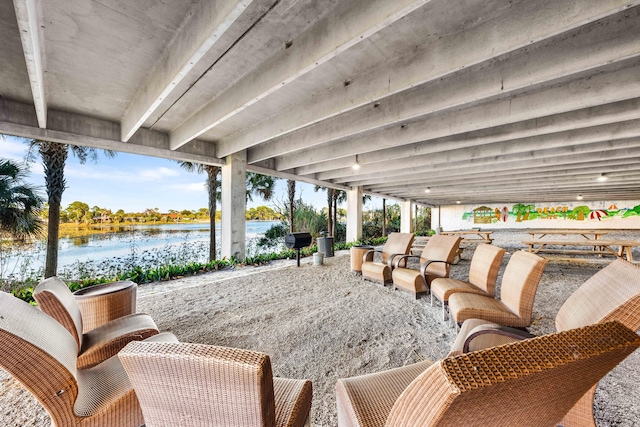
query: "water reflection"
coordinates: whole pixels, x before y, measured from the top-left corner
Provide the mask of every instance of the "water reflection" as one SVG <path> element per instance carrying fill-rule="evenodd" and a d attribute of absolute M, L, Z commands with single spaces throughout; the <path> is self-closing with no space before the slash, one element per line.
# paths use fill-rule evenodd
<path fill-rule="evenodd" d="M 163 256 L 170 261 L 176 257 L 187 258 L 191 261 L 206 262 L 208 258 L 210 231 L 208 223 L 193 223 L 189 224 L 144 224 L 133 226 L 112 226 L 107 228 L 95 227 L 100 232 L 87 235 L 84 229 L 66 230 L 60 236 L 58 259 L 59 271 L 70 265 L 80 262 L 88 262 L 99 263 L 110 260 L 114 262 L 125 259 L 138 258 L 157 259 L 157 253 L 162 252 Z M 28 265 L 31 270 L 37 271 L 44 266 L 46 242 L 38 242 L 32 247 L 15 251 L 8 255 L 5 253 L 0 263 L 0 272 L 5 278 L 7 273 L 21 269 L 20 265 Z M 258 253 L 259 249 L 255 248 L 257 241 L 277 221 L 251 221 L 246 223 L 247 247 L 254 249 L 250 254 Z M 220 252 L 220 225 L 216 223 L 216 235 L 218 256 Z"/>

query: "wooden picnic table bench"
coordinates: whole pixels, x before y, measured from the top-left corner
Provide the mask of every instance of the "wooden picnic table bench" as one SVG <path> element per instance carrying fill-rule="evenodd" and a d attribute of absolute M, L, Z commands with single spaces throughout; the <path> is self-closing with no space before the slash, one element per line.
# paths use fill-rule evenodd
<path fill-rule="evenodd" d="M 640 247 L 640 241 L 618 240 L 584 239 L 551 240 L 549 239 L 530 239 L 521 242 L 529 247 L 529 252 L 536 253 L 547 258 L 555 260 L 574 262 L 600 262 L 607 261 L 601 257 L 604 255 L 612 255 L 626 260 L 630 262 L 634 262 L 632 251 L 633 247 Z M 564 257 L 561 255 L 586 255 L 588 258 L 568 257 Z M 558 254 L 548 256 L 547 254 Z"/>
<path fill-rule="evenodd" d="M 581 236 L 586 239 L 592 240 L 596 240 L 600 239 L 604 236 L 609 233 L 609 230 L 605 230 L 601 229 L 600 230 L 590 229 L 527 229 L 526 231 L 534 240 L 538 234 L 538 240 L 548 235 L 550 238 L 554 238 L 558 235 L 566 236 L 571 235 Z"/>

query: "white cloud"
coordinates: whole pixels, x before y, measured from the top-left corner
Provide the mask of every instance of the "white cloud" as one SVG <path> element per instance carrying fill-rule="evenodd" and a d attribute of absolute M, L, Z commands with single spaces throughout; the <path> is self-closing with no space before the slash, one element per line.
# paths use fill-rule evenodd
<path fill-rule="evenodd" d="M 20 162 L 24 160 L 27 150 L 28 146 L 23 142 L 15 137 L 2 135 L 0 138 L 0 157 L 6 158 Z"/>
<path fill-rule="evenodd" d="M 205 183 L 201 182 L 197 182 L 199 183 L 192 183 L 178 184 L 170 185 L 169 188 L 176 190 L 194 192 L 201 192 L 206 191 L 206 187 Z"/>
<path fill-rule="evenodd" d="M 174 170 L 164 167 L 157 167 L 159 168 L 140 170 L 137 175 L 140 179 L 145 180 L 155 180 L 162 179 L 168 177 L 172 177 L 179 176 L 178 171 Z"/>

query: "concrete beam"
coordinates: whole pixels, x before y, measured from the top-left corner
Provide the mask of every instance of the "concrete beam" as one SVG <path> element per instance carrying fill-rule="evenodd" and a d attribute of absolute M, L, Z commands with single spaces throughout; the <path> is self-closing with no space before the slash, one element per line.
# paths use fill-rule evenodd
<path fill-rule="evenodd" d="M 536 152 L 559 147 L 574 147 L 573 151 L 580 151 L 580 146 L 607 141 L 614 141 L 640 137 L 640 119 L 550 134 L 546 135 L 493 143 L 478 143 L 474 138 L 464 139 L 459 138 L 438 140 L 413 150 L 409 149 L 405 151 L 404 147 L 398 148 L 394 154 L 389 153 L 389 159 L 372 163 L 366 161 L 366 155 L 359 156 L 360 168 L 357 172 L 349 167 L 318 173 L 318 179 L 325 180 L 379 173 L 412 167 L 427 167 L 445 162 L 454 162 L 472 158 L 476 159 L 502 155 L 531 152 L 533 148 Z M 307 172 L 306 168 L 298 168 L 297 173 L 302 174 Z M 482 140 L 489 140 L 485 136 Z M 427 151 L 426 155 L 421 153 Z"/>
<path fill-rule="evenodd" d="M 240 260 L 244 260 L 246 248 L 246 220 L 245 216 L 246 206 L 246 152 L 241 152 L 225 157 L 225 163 L 222 167 L 222 199 L 221 203 L 222 207 L 221 216 L 221 254 L 223 258 L 227 258 L 234 257 Z"/>
<path fill-rule="evenodd" d="M 458 173 L 462 175 L 473 173 L 497 173 L 503 171 L 516 171 L 525 170 L 529 168 L 556 165 L 568 165 L 594 161 L 602 161 L 610 159 L 622 159 L 640 156 L 640 139 L 634 139 L 611 142 L 601 142 L 584 146 L 579 151 L 572 147 L 564 147 L 538 151 L 532 150 L 528 152 L 489 157 L 451 162 L 443 162 L 432 165 L 428 168 L 422 167 L 408 167 L 398 170 L 394 173 L 379 174 L 378 177 L 384 177 L 380 182 L 391 179 L 395 180 L 399 177 L 418 175 L 422 173 L 426 177 L 442 173 L 449 175 Z M 375 173 L 362 178 L 376 179 Z M 358 182 L 358 179 L 350 179 L 349 182 Z"/>
<path fill-rule="evenodd" d="M 43 129 L 47 127 L 47 99 L 45 73 L 44 38 L 42 34 L 42 14 L 39 1 L 35 0 L 13 0 L 18 25 L 33 98 L 34 105 L 36 112 L 39 127 Z"/>
<path fill-rule="evenodd" d="M 405 141 L 414 140 L 418 141 L 392 148 L 385 148 L 375 151 L 358 154 L 359 162 L 363 165 L 405 157 L 426 155 L 454 149 L 504 141 L 526 141 L 533 137 L 543 137 L 568 131 L 605 125 L 640 119 L 640 99 L 632 99 L 614 103 L 527 120 L 446 137 L 430 139 L 431 131 L 420 124 L 413 125 L 404 130 L 396 128 L 369 136 L 369 142 L 373 143 L 382 138 Z M 295 169 L 298 174 L 312 174 L 328 170 L 351 167 L 352 157 L 348 156 L 328 161 L 314 163 L 310 158 L 310 164 Z M 323 150 L 316 149 L 297 153 L 301 157 L 317 157 Z M 339 152 L 343 143 L 326 146 Z M 283 166 L 283 162 L 279 158 L 275 162 L 277 170 Z M 428 122 L 434 125 L 435 120 Z M 353 140 L 349 143 L 360 143 Z"/>
<path fill-rule="evenodd" d="M 586 71 L 605 66 L 640 55 L 640 41 L 635 37 L 633 28 L 640 25 L 640 17 L 632 16 L 615 25 L 598 26 L 590 31 L 580 28 L 575 38 L 564 34 L 565 38 L 510 55 L 507 61 L 490 62 L 463 72 L 456 68 L 451 69 L 451 75 L 415 89 L 382 99 L 376 109 L 372 103 L 310 127 L 273 140 L 251 150 L 248 158 L 250 162 L 280 155 L 286 155 L 301 149 L 380 128 L 401 124 L 417 118 L 443 111 L 475 105 L 485 100 L 521 93 L 527 89 L 540 89 L 543 82 L 552 82 L 556 85 Z M 449 65 L 448 51 L 442 51 L 442 57 L 430 58 L 432 62 Z M 288 169 L 297 165 L 282 166 Z"/>
<path fill-rule="evenodd" d="M 584 7 L 576 9 L 575 2 L 559 1 L 526 2 L 510 9 L 503 15 L 470 29 L 442 37 L 433 42 L 428 41 L 417 52 L 391 59 L 360 76 L 355 77 L 347 88 L 340 87 L 320 92 L 300 104 L 221 141 L 218 148 L 221 153 L 250 147 L 274 138 L 379 100 L 384 104 L 388 101 L 383 99 L 458 71 L 463 68 L 484 62 L 560 33 L 570 31 L 592 21 L 620 11 L 625 6 L 625 2 L 604 4 L 596 1 L 583 1 Z M 550 46 L 549 61 L 557 60 L 553 52 L 562 52 L 564 58 L 562 62 L 568 69 L 565 75 L 574 67 L 593 67 L 587 63 L 599 55 L 598 38 L 588 40 L 591 47 L 588 55 L 581 55 L 577 46 L 570 46 L 576 50 L 575 55 L 564 46 Z M 539 74 L 544 72 L 537 69 L 535 61 L 531 61 L 528 72 L 504 76 L 504 90 L 509 91 L 519 86 L 524 87 L 530 73 Z M 616 26 L 606 26 L 601 39 L 605 44 L 612 38 L 607 34 Z M 626 35 L 621 31 L 616 36 L 629 39 L 633 37 L 633 31 Z M 552 73 L 561 73 L 555 64 Z M 488 39 L 492 48 L 486 49 Z M 558 45 L 572 42 L 562 40 Z"/>
<path fill-rule="evenodd" d="M 180 150 L 176 151 L 170 149 L 168 135 L 164 133 L 141 128 L 127 144 L 120 141 L 120 125 L 114 122 L 76 114 L 54 110 L 48 110 L 48 129 L 38 128 L 38 123 L 31 106 L 21 103 L 0 99 L 0 133 L 27 138 L 39 139 L 62 143 L 150 156 L 220 166 L 224 164 L 223 160 L 215 157 L 212 144 L 197 140 Z"/>
<path fill-rule="evenodd" d="M 439 174 L 427 174 L 417 177 L 408 177 L 404 180 L 400 179 L 390 183 L 382 182 L 367 184 L 369 189 L 381 193 L 392 192 L 402 188 L 407 194 L 420 194 L 424 197 L 434 196 L 441 192 L 446 192 L 448 187 L 466 183 L 490 185 L 510 184 L 518 176 L 534 176 L 538 179 L 549 180 L 555 180 L 566 177 L 574 177 L 587 180 L 594 179 L 602 173 L 606 173 L 609 177 L 628 176 L 639 170 L 640 162 L 640 157 L 630 157 L 632 158 L 580 163 L 576 164 L 546 167 L 536 167 L 520 169 L 517 174 L 510 170 L 505 171 L 497 170 L 493 174 L 481 173 L 457 173 L 444 176 Z M 431 189 L 429 195 L 422 194 L 427 186 Z"/>
<path fill-rule="evenodd" d="M 346 3 L 322 19 L 308 31 L 300 36 L 289 49 L 280 51 L 262 65 L 243 78 L 195 114 L 183 124 L 172 131 L 170 137 L 172 149 L 176 149 L 254 104 L 301 77 L 385 27 L 395 22 L 431 0 L 398 0 L 391 2 L 384 0 L 362 0 Z M 234 152 L 242 149 L 234 146 Z"/>
<path fill-rule="evenodd" d="M 347 218 L 346 241 L 349 242 L 359 241 L 362 237 L 362 204 L 363 196 L 362 187 L 355 187 L 347 191 Z"/>
<path fill-rule="evenodd" d="M 138 90 L 125 111 L 121 120 L 122 130 L 121 140 L 127 142 L 146 120 L 160 105 L 187 75 L 202 60 L 205 55 L 234 23 L 245 9 L 251 4 L 252 0 L 228 1 L 202 1 L 196 2 L 194 9 L 182 25 L 179 32 L 167 47 L 142 86 Z"/>

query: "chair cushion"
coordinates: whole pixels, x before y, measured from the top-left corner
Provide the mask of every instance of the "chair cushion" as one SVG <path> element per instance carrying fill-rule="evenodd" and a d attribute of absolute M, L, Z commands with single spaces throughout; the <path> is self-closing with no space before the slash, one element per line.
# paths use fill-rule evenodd
<path fill-rule="evenodd" d="M 489 296 L 482 290 L 470 283 L 461 280 L 450 278 L 435 278 L 430 285 L 432 295 L 445 303 L 453 293 L 463 292 Z"/>
<path fill-rule="evenodd" d="M 94 415 L 100 412 L 122 400 L 131 400 L 138 404 L 136 396 L 126 372 L 118 357 L 114 356 L 91 368 L 78 371 L 78 396 L 74 406 L 74 414 L 85 417 Z M 178 342 L 177 338 L 173 334 L 163 333 L 152 337 L 146 342 Z"/>
<path fill-rule="evenodd" d="M 391 270 L 388 265 L 378 262 L 366 262 L 362 264 L 362 274 L 363 278 L 373 281 L 381 282 L 386 283 L 391 281 Z"/>
<path fill-rule="evenodd" d="M 312 398 L 312 386 L 311 381 L 307 380 L 287 379 L 274 377 L 273 381 L 275 401 L 275 427 L 302 427 L 310 413 Z"/>
<path fill-rule="evenodd" d="M 129 342 L 143 340 L 159 333 L 156 324 L 150 316 L 142 313 L 137 313 L 132 315 L 127 316 L 116 319 L 109 322 L 84 334 L 83 347 L 78 357 L 78 369 L 84 369 L 93 366 L 115 355 Z"/>
<path fill-rule="evenodd" d="M 595 274 L 579 287 L 565 302 L 560 309 L 556 317 L 556 327 L 558 331 L 584 326 L 588 324 L 611 320 L 618 320 L 633 330 L 638 330 L 640 326 L 640 268 L 623 260 L 616 260 Z"/>
<path fill-rule="evenodd" d="M 338 425 L 342 427 L 383 427 L 388 416 L 397 399 L 410 383 L 419 375 L 432 365 L 433 361 L 424 361 L 393 369 L 387 371 L 338 380 L 336 386 L 336 392 L 338 415 Z"/>
<path fill-rule="evenodd" d="M 451 315 L 456 322 L 463 322 L 468 319 L 477 318 L 486 320 L 506 326 L 525 327 L 530 325 L 530 318 L 523 319 L 513 313 L 499 301 L 493 298 L 481 295 L 465 293 L 453 293 L 449 299 L 449 310 Z"/>
<path fill-rule="evenodd" d="M 33 295 L 41 310 L 56 320 L 67 329 L 76 341 L 78 353 L 82 347 L 83 331 L 82 317 L 80 309 L 74 296 L 66 284 L 57 277 L 51 277 L 40 282 L 34 291 Z"/>
<path fill-rule="evenodd" d="M 426 292 L 430 289 L 425 284 L 423 279 L 419 270 L 417 270 L 406 268 L 395 268 L 392 273 L 392 278 L 394 287 L 414 293 Z"/>

